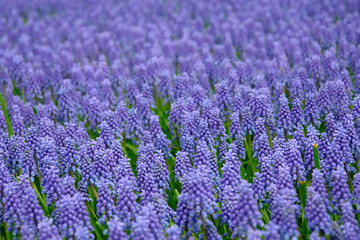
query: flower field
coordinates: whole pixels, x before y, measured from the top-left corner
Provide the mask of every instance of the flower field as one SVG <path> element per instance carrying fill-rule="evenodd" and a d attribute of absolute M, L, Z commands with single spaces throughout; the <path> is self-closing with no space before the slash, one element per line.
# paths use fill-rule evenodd
<path fill-rule="evenodd" d="M 360 238 L 360 0 L 140 0 L 78 0 L 0 0 L 0 240 L 63 240 L 124 240 L 216 240 L 220 239 L 273 240 L 356 240 Z"/>

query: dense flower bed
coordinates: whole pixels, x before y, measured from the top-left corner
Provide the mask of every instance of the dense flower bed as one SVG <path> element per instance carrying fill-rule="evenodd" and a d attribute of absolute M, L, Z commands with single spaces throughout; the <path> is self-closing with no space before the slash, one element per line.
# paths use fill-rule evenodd
<path fill-rule="evenodd" d="M 360 168 L 360 1 L 356 0 L 206 0 L 126 0 L 122 1 L 66 0 L 13 0 L 0 2 L 0 157 L 0 240 L 21 239 L 56 240 L 61 239 L 131 239 L 135 240 L 176 239 L 268 239 L 360 239 Z"/>

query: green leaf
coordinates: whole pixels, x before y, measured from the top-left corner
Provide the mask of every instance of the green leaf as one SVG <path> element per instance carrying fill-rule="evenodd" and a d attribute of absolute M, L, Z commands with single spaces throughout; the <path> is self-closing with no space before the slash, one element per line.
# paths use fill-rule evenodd
<path fill-rule="evenodd" d="M 307 193 L 306 186 L 306 181 L 302 182 L 299 183 L 300 187 L 300 196 L 301 204 L 303 208 L 306 206 Z"/>
<path fill-rule="evenodd" d="M 302 219 L 302 223 L 301 234 L 304 240 L 307 239 L 309 239 L 309 231 L 307 225 L 307 220 L 303 215 Z"/>
<path fill-rule="evenodd" d="M 35 191 L 38 197 L 38 199 L 40 203 L 41 208 L 44 210 L 46 216 L 49 217 L 51 216 L 51 213 L 48 206 L 47 205 L 46 199 L 44 195 L 42 194 L 41 193 L 38 188 L 35 183 L 30 181 L 30 183 L 32 187 Z"/>
<path fill-rule="evenodd" d="M 316 143 L 314 144 L 313 145 L 313 152 L 314 158 L 315 168 L 320 170 L 320 163 L 319 159 L 318 144 Z"/>
<path fill-rule="evenodd" d="M 136 163 L 137 161 L 137 149 L 134 145 L 129 142 L 131 141 L 126 141 L 126 149 L 125 153 L 128 158 L 130 158 L 130 164 L 133 172 L 136 177 L 137 175 Z"/>
<path fill-rule="evenodd" d="M 6 121 L 8 132 L 9 137 L 13 135 L 13 131 L 10 118 L 8 114 L 5 101 L 6 101 L 3 97 L 1 93 L 0 94 L 0 102 L 3 113 Z"/>
<path fill-rule="evenodd" d="M 90 220 L 92 227 L 93 225 L 95 236 L 96 234 L 96 238 L 100 240 L 104 240 L 106 239 L 103 234 L 103 229 L 99 228 L 99 226 L 98 222 L 94 222 L 91 218 Z"/>
<path fill-rule="evenodd" d="M 263 219 L 264 223 L 267 224 L 270 222 L 270 218 L 266 209 L 262 208 L 260 209 Z"/>

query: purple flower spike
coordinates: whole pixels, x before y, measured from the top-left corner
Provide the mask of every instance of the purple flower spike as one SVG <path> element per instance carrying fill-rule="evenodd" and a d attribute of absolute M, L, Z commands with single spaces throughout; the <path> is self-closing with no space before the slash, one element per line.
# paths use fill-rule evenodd
<path fill-rule="evenodd" d="M 232 212 L 230 216 L 229 222 L 229 226 L 233 232 L 232 237 L 245 236 L 248 231 L 257 227 L 258 226 L 262 226 L 261 215 L 255 200 L 253 197 L 253 192 L 250 185 L 246 181 L 242 180 L 235 198 L 234 206 L 232 208 Z"/>
<path fill-rule="evenodd" d="M 313 231 L 317 232 L 321 231 L 326 235 L 332 233 L 330 232 L 331 226 L 331 219 L 326 210 L 326 208 L 323 197 L 317 192 L 315 190 L 312 186 L 307 189 L 307 199 L 306 203 L 305 212 L 306 217 L 308 220 L 308 226 L 311 231 Z"/>
<path fill-rule="evenodd" d="M 161 239 L 165 239 L 163 230 L 155 211 L 154 207 L 150 202 L 142 207 L 140 212 L 136 218 L 136 221 L 133 226 L 132 231 L 132 239 L 137 240 L 147 239 L 154 240 Z"/>

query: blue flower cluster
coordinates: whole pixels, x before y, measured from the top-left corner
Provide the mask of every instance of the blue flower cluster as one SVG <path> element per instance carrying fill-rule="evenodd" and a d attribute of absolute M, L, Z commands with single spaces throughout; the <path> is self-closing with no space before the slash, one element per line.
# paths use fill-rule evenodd
<path fill-rule="evenodd" d="M 120 240 L 124 239 L 145 240 L 167 239 L 172 240 L 264 239 L 269 240 L 310 239 L 360 239 L 360 0 L 252 0 L 218 0 L 128 1 L 14 0 L 0 2 L 0 240 L 25 239 Z"/>

